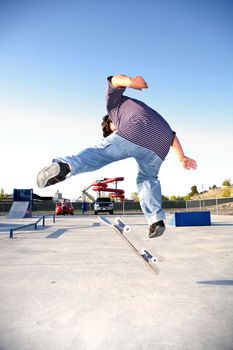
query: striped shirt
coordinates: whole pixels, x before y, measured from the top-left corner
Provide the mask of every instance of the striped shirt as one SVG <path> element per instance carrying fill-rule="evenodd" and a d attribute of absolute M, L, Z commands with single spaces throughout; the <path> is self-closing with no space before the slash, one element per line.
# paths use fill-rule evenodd
<path fill-rule="evenodd" d="M 106 103 L 108 114 L 113 123 L 117 126 L 117 134 L 131 142 L 152 151 L 156 154 L 163 160 L 164 160 L 169 151 L 171 145 L 175 134 L 169 125 L 161 115 L 141 101 L 122 95 L 127 88 L 114 88 L 111 83 L 111 77 L 108 77 L 108 87 L 106 97 Z"/>

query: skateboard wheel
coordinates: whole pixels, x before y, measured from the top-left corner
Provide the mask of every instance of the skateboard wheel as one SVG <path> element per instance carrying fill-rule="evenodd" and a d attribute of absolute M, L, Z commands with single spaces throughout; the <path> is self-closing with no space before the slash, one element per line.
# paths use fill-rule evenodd
<path fill-rule="evenodd" d="M 148 252 L 146 248 L 142 248 L 141 253 L 141 254 L 144 258 L 146 260 L 152 262 L 150 263 L 155 263 L 157 262 L 157 258 L 153 256 Z"/>
<path fill-rule="evenodd" d="M 116 217 L 114 221 L 116 226 L 120 228 L 124 233 L 127 233 L 131 231 L 131 227 L 129 225 L 125 225 L 123 221 L 118 217 Z"/>
<path fill-rule="evenodd" d="M 125 230 L 123 231 L 127 233 L 131 231 L 131 227 L 129 225 L 125 225 L 123 230 Z"/>

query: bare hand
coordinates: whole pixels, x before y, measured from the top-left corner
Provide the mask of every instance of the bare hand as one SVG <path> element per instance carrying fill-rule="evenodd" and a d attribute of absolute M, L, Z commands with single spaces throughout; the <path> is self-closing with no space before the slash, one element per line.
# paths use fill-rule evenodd
<path fill-rule="evenodd" d="M 194 171 L 197 167 L 197 165 L 196 161 L 192 159 L 185 156 L 181 161 L 182 166 L 187 170 L 193 169 Z"/>
<path fill-rule="evenodd" d="M 129 87 L 132 88 L 136 89 L 141 90 L 144 88 L 148 88 L 148 85 L 143 78 L 144 77 L 138 76 L 131 78 L 130 84 Z"/>

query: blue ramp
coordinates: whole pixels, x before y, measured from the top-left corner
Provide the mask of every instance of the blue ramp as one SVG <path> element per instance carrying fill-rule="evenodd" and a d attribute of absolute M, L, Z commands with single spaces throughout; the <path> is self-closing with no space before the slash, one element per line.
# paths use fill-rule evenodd
<path fill-rule="evenodd" d="M 211 225 L 211 222 L 210 211 L 199 211 L 197 212 L 178 212 L 174 213 L 169 223 L 170 226 L 207 226 Z"/>

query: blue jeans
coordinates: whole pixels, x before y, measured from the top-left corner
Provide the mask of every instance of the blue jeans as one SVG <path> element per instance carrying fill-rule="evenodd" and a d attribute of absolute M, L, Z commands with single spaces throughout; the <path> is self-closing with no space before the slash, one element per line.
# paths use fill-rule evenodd
<path fill-rule="evenodd" d="M 113 133 L 109 136 L 101 141 L 98 145 L 85 149 L 76 155 L 64 157 L 59 157 L 53 160 L 56 161 L 60 161 L 69 164 L 71 169 L 70 175 L 75 175 L 96 170 L 113 162 L 128 158 L 135 158 L 138 165 L 137 183 L 138 193 L 142 210 L 149 224 L 165 219 L 165 214 L 162 209 L 161 190 L 160 183 L 158 179 L 158 173 L 163 160 L 153 152 L 147 149 L 137 145 Z"/>

